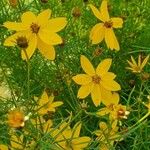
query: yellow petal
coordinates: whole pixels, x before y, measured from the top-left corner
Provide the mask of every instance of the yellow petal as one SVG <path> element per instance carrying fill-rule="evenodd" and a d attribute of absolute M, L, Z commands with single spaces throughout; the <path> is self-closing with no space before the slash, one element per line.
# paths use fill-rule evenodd
<path fill-rule="evenodd" d="M 149 59 L 149 55 L 144 59 L 143 63 L 142 61 L 141 69 L 145 66 Z"/>
<path fill-rule="evenodd" d="M 108 58 L 109 59 L 105 59 L 101 62 L 99 64 L 96 69 L 96 74 L 100 76 L 104 75 L 104 74 L 108 73 L 108 71 L 112 63 L 112 59 Z"/>
<path fill-rule="evenodd" d="M 65 17 L 60 17 L 58 18 L 50 19 L 48 22 L 47 27 L 46 25 L 45 29 L 50 31 L 53 32 L 57 32 L 61 30 L 67 25 L 67 21 Z"/>
<path fill-rule="evenodd" d="M 102 17 L 100 12 L 96 7 L 91 4 L 87 5 L 90 7 L 94 15 L 100 20 L 102 20 Z"/>
<path fill-rule="evenodd" d="M 42 26 L 47 24 L 48 22 L 49 17 L 50 19 L 51 14 L 51 10 L 49 9 L 47 9 L 43 11 L 37 16 L 37 20 L 38 24 Z"/>
<path fill-rule="evenodd" d="M 42 95 L 38 103 L 40 107 L 49 102 L 48 96 L 46 92 L 44 91 L 42 94 Z"/>
<path fill-rule="evenodd" d="M 21 23 L 11 22 L 7 21 L 9 22 L 5 22 L 3 26 L 11 30 L 20 31 L 26 30 L 29 28 Z"/>
<path fill-rule="evenodd" d="M 22 58 L 23 60 L 27 60 L 31 58 L 37 46 L 37 38 L 36 34 L 32 34 L 32 35 L 29 40 L 27 49 L 21 51 L 23 52 L 21 52 Z"/>
<path fill-rule="evenodd" d="M 53 102 L 51 105 L 51 107 L 55 107 L 54 108 L 62 105 L 64 103 L 60 101 L 55 101 L 57 102 Z"/>
<path fill-rule="evenodd" d="M 115 81 L 113 80 L 109 80 L 105 81 L 107 80 L 103 81 L 102 79 L 101 84 L 105 89 L 106 89 L 110 91 L 117 91 L 121 89 L 120 85 Z"/>
<path fill-rule="evenodd" d="M 114 33 L 113 29 L 109 28 L 111 29 L 107 28 L 105 31 L 105 40 L 108 48 L 112 49 L 111 50 L 115 49 L 116 50 L 120 50 L 120 47 L 117 39 Z"/>
<path fill-rule="evenodd" d="M 80 137 L 72 140 L 73 145 L 73 149 L 76 150 L 82 150 L 87 147 L 91 139 L 92 138 L 90 138 L 86 136 L 82 137 Z"/>
<path fill-rule="evenodd" d="M 16 39 L 20 36 L 21 36 L 20 32 L 18 32 L 8 37 L 4 42 L 4 46 L 15 46 L 16 44 Z"/>
<path fill-rule="evenodd" d="M 77 75 L 72 78 L 76 83 L 80 85 L 84 85 L 89 84 L 92 80 L 92 79 L 89 75 L 85 74 L 80 74 L 78 75 Z"/>
<path fill-rule="evenodd" d="M 137 65 L 137 64 L 134 58 L 133 57 L 132 55 L 131 57 L 132 62 L 136 67 Z"/>
<path fill-rule="evenodd" d="M 139 55 L 138 58 L 138 65 L 140 68 L 141 64 L 141 55 Z"/>
<path fill-rule="evenodd" d="M 23 15 L 21 17 L 22 23 L 28 25 L 28 26 L 32 24 L 32 23 L 36 23 L 37 21 L 36 16 L 34 15 L 35 14 L 30 11 L 23 13 Z"/>
<path fill-rule="evenodd" d="M 51 45 L 49 45 L 45 43 L 39 38 L 38 39 L 38 48 L 42 55 L 46 58 L 50 60 L 54 60 L 55 58 L 55 50 L 53 46 Z"/>
<path fill-rule="evenodd" d="M 81 65 L 85 73 L 86 73 L 91 76 L 95 75 L 95 69 L 94 69 L 92 64 L 91 63 L 88 59 L 89 58 L 87 58 L 83 55 L 81 55 L 80 59 Z"/>
<path fill-rule="evenodd" d="M 103 0 L 100 7 L 100 12 L 104 21 L 109 21 L 110 18 L 109 15 L 107 3 L 107 0 Z"/>
<path fill-rule="evenodd" d="M 82 85 L 79 89 L 77 96 L 78 98 L 82 99 L 86 97 L 90 94 L 92 87 L 92 85 L 90 84 L 88 85 Z"/>
<path fill-rule="evenodd" d="M 100 116 L 103 116 L 111 112 L 110 111 L 107 107 L 104 108 L 100 109 L 96 114 Z"/>
<path fill-rule="evenodd" d="M 102 99 L 101 94 L 100 85 L 98 84 L 94 84 L 93 88 L 91 92 L 91 96 L 94 104 L 97 108 L 98 105 L 100 105 Z"/>
<path fill-rule="evenodd" d="M 92 42 L 92 44 L 97 44 L 101 42 L 104 38 L 105 32 L 105 26 L 104 28 L 103 23 L 99 23 L 95 25 L 90 32 L 90 39 Z"/>
<path fill-rule="evenodd" d="M 0 145 L 0 150 L 8 150 L 8 146 L 1 144 Z"/>
<path fill-rule="evenodd" d="M 81 125 L 82 127 L 81 123 L 78 122 L 74 125 L 73 130 L 73 138 L 75 138 L 79 137 L 81 128 Z"/>
<path fill-rule="evenodd" d="M 131 68 L 132 66 L 132 68 L 136 66 L 131 62 L 127 60 L 127 61 Z"/>
<path fill-rule="evenodd" d="M 57 34 L 53 32 L 47 31 L 49 30 L 40 30 L 39 33 L 38 33 L 41 40 L 49 45 L 57 45 L 62 43 L 62 38 Z"/>
<path fill-rule="evenodd" d="M 118 17 L 114 17 L 112 18 L 111 19 L 112 23 L 113 21 L 113 27 L 116 28 L 122 28 L 123 23 L 123 19 Z"/>

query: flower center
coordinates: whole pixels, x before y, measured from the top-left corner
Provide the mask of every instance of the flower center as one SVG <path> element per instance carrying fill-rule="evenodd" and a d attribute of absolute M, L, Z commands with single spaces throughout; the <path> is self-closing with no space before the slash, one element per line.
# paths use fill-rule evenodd
<path fill-rule="evenodd" d="M 33 33 L 37 34 L 39 32 L 40 26 L 35 23 L 31 23 L 33 24 L 30 26 Z"/>
<path fill-rule="evenodd" d="M 138 73 L 142 72 L 141 71 L 141 68 L 138 66 L 137 66 L 133 69 Z"/>
<path fill-rule="evenodd" d="M 27 38 L 22 36 L 23 37 L 18 37 L 16 40 L 17 44 L 19 47 L 24 49 L 28 47 L 28 42 Z"/>
<path fill-rule="evenodd" d="M 111 21 L 106 21 L 104 24 L 105 27 L 108 28 L 112 28 L 113 24 L 113 22 Z"/>
<path fill-rule="evenodd" d="M 92 80 L 95 84 L 99 84 L 101 79 L 98 75 L 94 75 L 93 77 L 92 75 Z"/>
<path fill-rule="evenodd" d="M 108 106 L 109 110 L 113 111 L 114 109 L 114 104 L 111 104 Z"/>

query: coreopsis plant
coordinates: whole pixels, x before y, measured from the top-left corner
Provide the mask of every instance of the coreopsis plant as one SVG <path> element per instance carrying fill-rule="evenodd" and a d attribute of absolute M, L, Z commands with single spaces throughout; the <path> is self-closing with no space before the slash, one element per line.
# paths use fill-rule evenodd
<path fill-rule="evenodd" d="M 128 63 L 130 67 L 126 67 L 126 69 L 128 69 L 132 71 L 134 73 L 140 73 L 144 70 L 143 69 L 148 62 L 149 58 L 149 55 L 146 57 L 145 58 L 142 62 L 142 59 L 140 54 L 138 57 L 138 62 L 136 62 L 134 58 L 131 56 L 131 61 L 129 61 L 127 60 Z"/>
<path fill-rule="evenodd" d="M 51 11 L 52 10 L 48 9 L 43 11 L 37 16 L 33 13 L 29 11 L 24 13 L 21 17 L 21 22 L 9 22 L 9 21 L 4 23 L 4 26 L 10 30 L 18 31 L 15 34 L 9 37 L 5 40 L 4 45 L 7 46 L 13 46 L 17 44 L 19 46 L 23 49 L 21 53 L 22 59 L 25 60 L 30 59 L 37 48 L 38 48 L 42 55 L 48 59 L 50 60 L 54 60 L 55 58 L 55 52 L 54 45 L 57 45 L 62 43 L 63 42 L 61 37 L 56 33 L 61 30 L 66 26 L 67 22 L 65 17 L 61 17 L 50 19 L 51 15 Z"/>
<path fill-rule="evenodd" d="M 109 100 L 108 102 L 107 100 L 107 105 L 105 102 L 106 107 L 100 109 L 97 113 L 97 115 L 103 116 L 104 115 L 109 114 L 109 119 L 115 121 L 117 121 L 121 119 L 127 119 L 127 115 L 128 116 L 130 112 L 128 111 L 127 110 L 126 106 L 121 104 L 119 104 L 119 94 L 117 93 L 113 93 L 110 99 Z"/>
<path fill-rule="evenodd" d="M 122 28 L 123 21 L 122 18 L 116 17 L 114 17 L 110 18 L 108 10 L 107 1 L 108 0 L 103 0 L 99 10 L 96 7 L 91 4 L 89 5 L 92 10 L 92 11 L 97 18 L 101 21 L 103 22 L 101 23 L 99 23 L 94 26 L 90 32 L 90 39 L 92 42 L 92 44 L 97 44 L 101 42 L 104 38 L 107 46 L 107 47 L 111 49 L 111 50 L 115 49 L 116 50 L 120 50 L 120 47 L 117 39 L 113 30 L 113 28 Z"/>
<path fill-rule="evenodd" d="M 87 136 L 81 136 L 80 138 L 80 132 L 82 124 L 78 122 L 78 124 L 77 122 L 71 130 L 71 127 L 67 124 L 69 123 L 63 122 L 58 129 L 54 129 L 54 131 L 51 131 L 51 135 L 55 140 L 55 141 L 57 144 L 59 148 L 63 148 L 65 150 L 82 150 L 88 146 L 91 140 L 91 138 Z"/>
<path fill-rule="evenodd" d="M 82 54 L 80 59 L 82 68 L 86 74 L 79 74 L 75 76 L 72 78 L 77 84 L 81 85 L 77 95 L 78 98 L 83 99 L 89 95 L 91 92 L 91 96 L 94 104 L 96 106 L 100 105 L 101 101 L 105 104 L 109 99 L 111 96 L 111 91 L 117 91 L 121 89 L 120 85 L 115 81 L 114 80 L 116 76 L 114 73 L 108 71 L 111 65 L 112 61 L 112 59 L 106 59 L 100 62 L 96 69 L 95 70 L 91 62 L 84 56 Z"/>
<path fill-rule="evenodd" d="M 110 125 L 105 123 L 106 122 L 101 122 L 100 121 L 99 126 L 100 129 L 95 131 L 94 133 L 96 134 L 97 138 L 96 138 L 100 143 L 99 150 L 110 150 L 110 148 L 112 148 L 115 141 L 118 141 L 119 137 L 120 136 L 118 132 L 118 128 L 116 122 L 114 122 Z"/>
<path fill-rule="evenodd" d="M 60 101 L 58 101 L 54 102 L 54 95 L 51 95 L 49 98 L 46 92 L 44 91 L 41 97 L 38 102 L 38 107 L 36 108 L 38 113 L 41 115 L 47 114 L 49 112 L 55 112 L 56 108 L 62 105 L 64 103 Z"/>

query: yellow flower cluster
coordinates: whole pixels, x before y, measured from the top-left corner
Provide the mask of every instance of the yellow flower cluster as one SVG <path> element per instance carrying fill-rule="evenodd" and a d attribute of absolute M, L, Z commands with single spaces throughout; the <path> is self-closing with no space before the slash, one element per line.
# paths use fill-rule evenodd
<path fill-rule="evenodd" d="M 45 90 L 40 98 L 34 97 L 35 106 L 33 106 L 32 114 L 26 116 L 23 110 L 16 108 L 8 112 L 8 118 L 7 122 L 9 126 L 14 129 L 23 129 L 23 134 L 17 134 L 16 130 L 10 133 L 10 143 L 9 148 L 13 149 L 41 149 L 37 143 L 36 140 L 40 139 L 42 134 L 48 135 L 47 141 L 54 145 L 53 150 L 60 149 L 69 150 L 82 150 L 90 145 L 92 139 L 88 136 L 80 135 L 82 124 L 79 120 L 72 128 L 71 122 L 62 121 L 59 125 L 54 124 L 50 115 L 56 112 L 56 108 L 64 104 L 62 101 L 55 101 L 53 93 L 49 96 Z M 81 86 L 78 91 L 77 98 L 85 100 L 90 94 L 94 106 L 101 107 L 96 113 L 97 117 L 108 116 L 108 123 L 104 122 L 99 122 L 99 130 L 93 131 L 97 138 L 100 149 L 105 150 L 109 150 L 113 145 L 115 141 L 121 140 L 119 133 L 118 121 L 122 119 L 126 119 L 129 114 L 126 106 L 121 104 L 118 91 L 122 90 L 121 87 L 116 81 L 116 76 L 113 72 L 109 71 L 112 64 L 112 58 L 102 59 L 95 69 L 89 59 L 85 55 L 80 55 L 80 62 L 84 73 L 78 74 L 72 77 L 72 80 L 77 84 Z M 30 61 L 37 48 L 45 58 L 49 60 L 54 60 L 56 56 L 54 46 L 64 43 L 62 39 L 57 33 L 66 27 L 67 23 L 67 19 L 64 17 L 51 18 L 52 11 L 48 8 L 37 15 L 30 11 L 28 11 L 22 14 L 20 22 L 13 22 L 7 21 L 2 25 L 15 33 L 4 40 L 4 46 L 17 46 L 21 51 L 21 56 L 23 60 Z M 89 6 L 96 18 L 101 22 L 96 24 L 91 30 L 90 33 L 89 38 L 92 44 L 100 44 L 104 39 L 108 49 L 120 51 L 120 46 L 114 32 L 114 28 L 122 28 L 123 24 L 122 18 L 109 16 L 107 0 L 103 0 L 99 10 L 94 5 L 90 4 Z M 141 73 L 144 67 L 147 63 L 149 59 L 149 54 L 143 61 L 140 54 L 139 56 L 137 64 L 135 60 L 131 55 L 131 62 L 127 61 L 130 67 L 126 67 L 134 73 Z M 28 123 L 34 127 L 38 132 L 36 137 L 31 136 L 32 131 Z M 6 145 L 1 144 L 0 149 L 5 150 L 9 149 Z M 30 136 L 30 142 L 25 139 Z"/>

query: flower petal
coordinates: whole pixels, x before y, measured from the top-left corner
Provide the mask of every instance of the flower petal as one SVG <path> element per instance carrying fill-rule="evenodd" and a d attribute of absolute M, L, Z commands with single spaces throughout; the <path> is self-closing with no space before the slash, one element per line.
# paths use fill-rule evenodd
<path fill-rule="evenodd" d="M 2 25 L 5 27 L 11 30 L 20 31 L 27 30 L 28 28 L 28 27 L 21 23 L 11 22 L 7 21 L 9 22 L 6 22 Z"/>
<path fill-rule="evenodd" d="M 46 25 L 45 29 L 50 31 L 53 32 L 57 32 L 61 30 L 66 26 L 67 22 L 66 18 L 64 17 L 57 17 L 59 18 L 50 19 L 48 22 L 47 27 Z"/>
<path fill-rule="evenodd" d="M 92 44 L 97 44 L 101 42 L 104 38 L 105 32 L 105 26 L 104 28 L 103 23 L 99 23 L 95 25 L 90 32 L 90 39 L 92 42 Z"/>
<path fill-rule="evenodd" d="M 90 7 L 92 11 L 95 16 L 96 17 L 100 20 L 103 20 L 100 12 L 94 5 L 90 4 L 88 6 Z"/>
<path fill-rule="evenodd" d="M 115 49 L 116 50 L 120 50 L 120 47 L 117 39 L 114 33 L 113 29 L 109 28 L 111 29 L 107 28 L 105 31 L 105 40 L 108 48 L 112 49 L 111 50 Z"/>
<path fill-rule="evenodd" d="M 96 107 L 99 105 L 100 105 L 102 99 L 101 94 L 100 85 L 98 84 L 94 84 L 93 89 L 92 87 L 91 95 L 93 102 Z"/>
<path fill-rule="evenodd" d="M 144 60 L 141 65 L 141 69 L 145 66 L 149 59 L 149 54 Z"/>
<path fill-rule="evenodd" d="M 47 9 L 43 11 L 39 14 L 38 13 L 37 20 L 38 24 L 42 26 L 48 23 L 48 21 L 51 15 L 51 10 L 49 9 Z"/>
<path fill-rule="evenodd" d="M 134 58 L 133 57 L 132 55 L 131 57 L 132 62 L 136 67 L 137 65 L 137 64 Z"/>
<path fill-rule="evenodd" d="M 83 55 L 81 55 L 80 59 L 81 65 L 85 73 L 86 73 L 91 76 L 95 75 L 95 69 L 94 69 L 92 64 L 91 63 L 88 59 L 88 58 Z"/>
<path fill-rule="evenodd" d="M 38 39 L 38 48 L 42 55 L 46 58 L 50 60 L 54 60 L 55 58 L 55 50 L 53 46 L 51 45 L 49 45 L 45 43 L 39 38 Z"/>
<path fill-rule="evenodd" d="M 115 81 L 113 80 L 109 80 L 105 81 L 107 80 L 103 81 L 102 79 L 101 84 L 106 90 L 113 91 L 117 91 L 121 89 L 120 85 Z"/>
<path fill-rule="evenodd" d="M 101 62 L 99 64 L 96 69 L 96 74 L 100 76 L 102 76 L 107 73 L 108 73 L 108 71 L 112 63 L 112 59 L 108 58 L 109 59 L 105 59 Z"/>
<path fill-rule="evenodd" d="M 90 84 L 88 85 L 82 85 L 79 89 L 77 96 L 78 98 L 83 99 L 89 95 L 91 91 L 92 87 L 92 85 Z"/>
<path fill-rule="evenodd" d="M 47 31 L 49 30 L 40 30 L 39 33 L 38 33 L 41 40 L 49 45 L 57 45 L 62 43 L 62 38 L 57 34 L 53 32 Z"/>
<path fill-rule="evenodd" d="M 36 34 L 32 34 L 32 36 L 30 37 L 27 49 L 24 50 L 23 49 L 21 53 L 22 57 L 23 60 L 27 60 L 31 58 L 37 46 L 37 38 Z"/>
<path fill-rule="evenodd" d="M 20 32 L 18 32 L 8 37 L 4 42 L 4 46 L 15 46 L 16 44 L 16 39 L 20 36 Z"/>
<path fill-rule="evenodd" d="M 21 18 L 23 24 L 31 25 L 32 23 L 36 23 L 37 21 L 35 14 L 30 11 L 23 13 L 23 16 L 22 14 Z"/>
<path fill-rule="evenodd" d="M 112 23 L 113 21 L 113 27 L 116 28 L 122 28 L 123 24 L 123 19 L 118 17 L 114 17 L 112 18 L 111 19 Z"/>
<path fill-rule="evenodd" d="M 78 122 L 74 125 L 73 130 L 73 137 L 71 138 L 78 138 L 79 137 L 82 124 Z"/>
<path fill-rule="evenodd" d="M 103 0 L 100 7 L 100 12 L 102 16 L 104 22 L 105 21 L 109 21 L 110 18 L 109 15 L 107 3 L 107 0 Z"/>
<path fill-rule="evenodd" d="M 72 78 L 77 84 L 81 85 L 85 85 L 89 84 L 92 80 L 92 79 L 89 75 L 85 74 L 79 74 L 77 75 Z"/>

